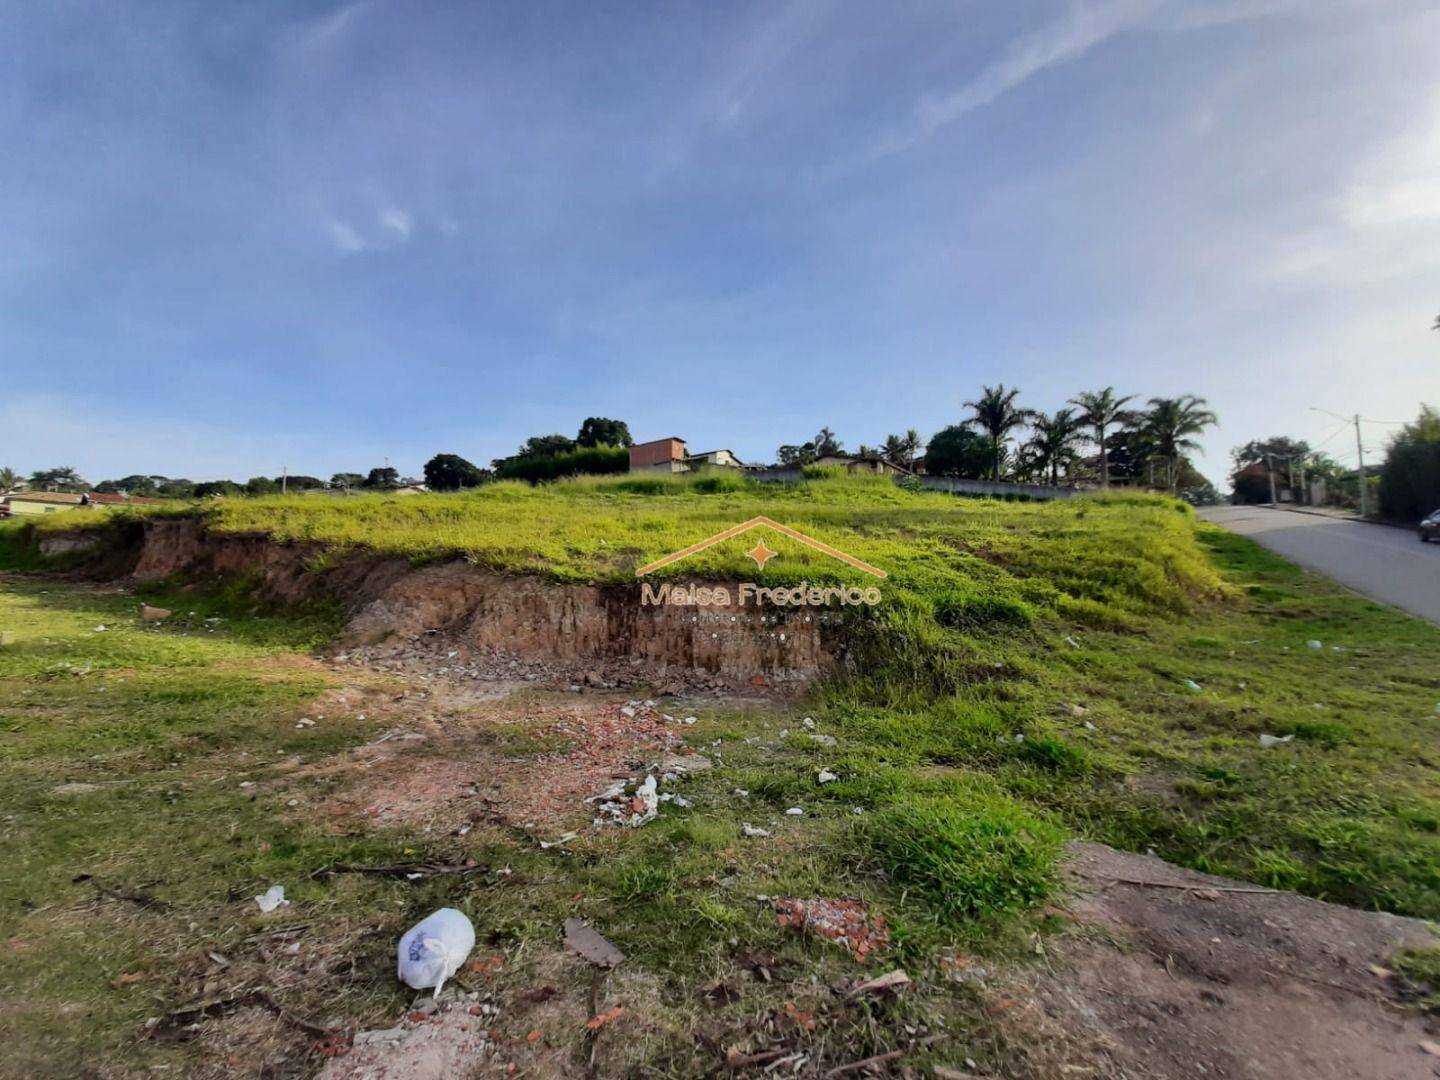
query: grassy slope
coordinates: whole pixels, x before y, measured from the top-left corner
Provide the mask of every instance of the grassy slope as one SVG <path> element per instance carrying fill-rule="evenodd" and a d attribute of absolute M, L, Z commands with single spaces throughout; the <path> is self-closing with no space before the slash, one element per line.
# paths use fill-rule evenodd
<path fill-rule="evenodd" d="M 582 838 L 569 858 L 477 833 L 473 855 L 518 871 L 500 887 L 475 892 L 456 882 L 412 886 L 368 879 L 299 887 L 326 932 L 374 919 L 382 933 L 358 946 L 368 977 L 336 987 L 319 978 L 309 1016 L 333 995 L 344 1013 L 380 1018 L 400 1000 L 384 976 L 390 932 L 438 902 L 458 903 L 506 942 L 549 940 L 559 918 L 581 910 L 646 966 L 690 982 L 718 977 L 729 937 L 756 948 L 783 945 L 772 923 L 745 896 L 839 892 L 883 901 L 898 925 L 906 967 L 923 975 L 944 943 L 994 950 L 1016 930 L 1002 914 L 1050 888 L 1057 826 L 1185 863 L 1356 904 L 1440 918 L 1440 744 L 1434 712 L 1440 693 L 1440 632 L 1302 572 L 1164 502 L 1141 499 L 1011 506 L 902 492 L 885 485 L 817 483 L 798 490 L 634 492 L 612 482 L 429 498 L 235 501 L 217 512 L 218 525 L 375 546 L 423 557 L 459 549 L 496 568 L 622 581 L 634 564 L 761 512 L 891 570 L 882 618 L 862 627 L 863 677 L 828 689 L 808 708 L 840 744 L 822 748 L 800 734 L 793 715 L 702 713 L 694 741 L 723 740 L 724 767 L 691 782 L 698 805 L 637 832 Z M 36 1041 L 64 1002 L 83 1002 L 91 1019 L 49 1039 L 56 1061 L 119 1053 L 138 1020 L 176 1001 L 167 972 L 207 948 L 236 949 L 234 915 L 199 915 L 227 896 L 293 881 L 333 858 L 452 856 L 436 839 L 390 831 L 342 841 L 249 796 L 235 784 L 294 752 L 311 759 L 368 737 L 361 724 L 294 730 L 292 720 L 319 682 L 276 661 L 324 632 L 324 618 L 249 619 L 233 597 L 214 601 L 230 620 L 211 634 L 198 599 L 169 597 L 165 605 L 198 612 L 187 628 L 146 629 L 133 620 L 133 601 L 11 581 L 0 592 L 0 629 L 19 629 L 24 647 L 0 650 L 0 790 L 5 791 L 0 939 L 17 941 L 0 1033 Z M 162 919 L 113 904 L 82 918 L 70 877 L 82 870 L 131 885 L 148 880 L 200 927 L 189 940 Z M 738 822 L 805 805 L 759 857 L 735 858 Z M 744 573 L 746 543 L 735 541 L 684 572 Z M 767 535 L 789 577 L 824 580 L 827 568 Z M 53 786 L 76 779 L 100 784 L 98 792 L 57 799 Z M 136 969 L 153 973 L 122 992 L 108 981 Z M 1290 745 L 1261 750 L 1259 732 L 1297 736 Z M 823 971 L 843 961 L 814 948 L 804 955 Z M 844 778 L 822 788 L 813 779 L 822 764 Z"/>

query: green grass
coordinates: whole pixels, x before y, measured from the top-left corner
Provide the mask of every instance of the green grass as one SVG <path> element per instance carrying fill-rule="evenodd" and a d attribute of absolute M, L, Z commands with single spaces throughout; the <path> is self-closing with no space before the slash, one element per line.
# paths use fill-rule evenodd
<path fill-rule="evenodd" d="M 696 800 L 642 830 L 586 833 L 562 852 L 478 828 L 461 852 L 514 874 L 478 887 L 460 880 L 307 879 L 331 859 L 454 858 L 456 841 L 393 829 L 338 837 L 289 807 L 281 763 L 314 760 L 374 735 L 359 721 L 294 728 L 325 679 L 290 659 L 336 627 L 335 611 L 256 612 L 241 581 L 224 595 L 148 594 L 178 615 L 161 626 L 138 622 L 136 597 L 13 576 L 0 586 L 0 628 L 17 636 L 0 654 L 0 790 L 4 790 L 0 939 L 28 942 L 0 982 L 0 1035 L 65 1065 L 126 1055 L 130 1064 L 184 1064 L 195 1051 L 131 1042 L 136 1023 L 185 998 L 206 949 L 232 950 L 257 923 L 242 899 L 283 879 L 364 967 L 359 979 L 320 977 L 291 1003 L 301 1012 L 385 1020 L 399 1002 L 385 949 L 410 918 L 444 902 L 464 907 L 500 948 L 551 943 L 562 918 L 582 914 L 672 989 L 674 1042 L 649 1049 L 654 1069 L 687 1072 L 695 987 L 730 977 L 734 949 L 770 949 L 824 984 L 855 972 L 839 949 L 782 932 L 759 895 L 852 895 L 882 906 L 894 925 L 897 960 L 924 982 L 946 948 L 1009 957 L 1029 948 L 1042 900 L 1055 895 L 1061 837 L 1078 836 L 1355 906 L 1440 919 L 1440 631 L 1306 573 L 1161 498 L 1124 497 L 1010 505 L 902 490 L 885 481 L 821 477 L 789 488 L 716 478 L 623 477 L 532 487 L 505 483 L 454 496 L 231 500 L 205 511 L 213 527 L 318 541 L 337 554 L 360 545 L 422 561 L 459 554 L 492 569 L 565 581 L 633 582 L 633 567 L 761 513 L 887 569 L 882 606 L 851 618 L 854 671 L 802 703 L 755 711 L 706 710 L 684 734 L 719 763 L 678 788 Z M 87 906 L 81 871 L 130 887 L 145 882 L 201 928 L 177 937 L 168 919 L 124 905 Z M 854 575 L 768 532 L 766 582 L 853 580 Z M 744 536 L 672 568 L 675 579 L 756 577 Z M 940 1008 L 949 1029 L 986 1037 L 973 1002 L 954 989 L 927 991 L 903 1008 Z M 510 728 L 488 736 L 513 767 L 563 746 L 556 734 Z M 0 566 L 40 568 L 13 526 L 1 526 Z M 48 1026 L 64 1002 L 82 1002 L 92 1020 L 53 1037 Z M 873 1053 L 888 1048 L 885 1025 L 834 1028 Z M 767 840 L 740 839 L 743 821 L 777 825 Z M 808 712 L 836 745 L 817 744 L 797 721 Z M 121 992 L 109 980 L 136 968 L 155 973 Z M 1263 750 L 1259 734 L 1295 735 L 1294 742 Z M 62 797 L 54 789 L 78 781 L 96 789 Z M 1408 960 L 1419 981 L 1430 958 Z M 817 784 L 822 766 L 841 779 Z"/>

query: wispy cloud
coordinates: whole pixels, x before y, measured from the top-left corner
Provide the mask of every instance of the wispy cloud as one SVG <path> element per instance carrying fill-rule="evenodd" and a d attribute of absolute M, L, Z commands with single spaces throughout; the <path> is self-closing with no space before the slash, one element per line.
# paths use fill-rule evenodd
<path fill-rule="evenodd" d="M 396 207 L 391 206 L 382 209 L 379 214 L 379 223 L 381 228 L 397 236 L 402 242 L 410 239 L 414 226 L 414 217 L 409 213 Z"/>
<path fill-rule="evenodd" d="M 367 242 L 355 228 L 334 218 L 329 218 L 324 223 L 324 229 L 329 238 L 336 248 L 348 254 L 358 253 L 367 250 L 370 246 Z"/>
<path fill-rule="evenodd" d="M 876 144 L 870 156 L 879 157 L 905 150 L 972 112 L 983 107 L 1047 69 L 1073 61 L 1105 41 L 1138 25 L 1161 6 L 1163 0 L 1110 0 L 1100 3 L 1075 4 L 1066 15 L 1025 35 L 1008 45 L 999 57 L 957 88 L 921 97 L 909 121 Z"/>

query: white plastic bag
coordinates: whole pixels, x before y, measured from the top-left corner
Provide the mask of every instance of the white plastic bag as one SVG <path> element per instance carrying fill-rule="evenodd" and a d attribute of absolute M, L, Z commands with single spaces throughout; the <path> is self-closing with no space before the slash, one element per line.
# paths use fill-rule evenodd
<path fill-rule="evenodd" d="M 423 919 L 402 936 L 397 949 L 398 977 L 416 991 L 434 987 L 434 996 L 438 998 L 445 982 L 463 965 L 475 943 L 474 929 L 468 918 L 456 909 L 442 908 Z"/>

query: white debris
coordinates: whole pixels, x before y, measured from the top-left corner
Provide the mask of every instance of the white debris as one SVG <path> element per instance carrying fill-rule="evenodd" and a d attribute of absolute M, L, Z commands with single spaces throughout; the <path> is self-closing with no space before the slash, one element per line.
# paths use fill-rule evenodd
<path fill-rule="evenodd" d="M 804 816 L 805 812 L 801 807 L 790 807 L 784 812 L 788 816 Z"/>
<path fill-rule="evenodd" d="M 1322 648 L 1322 643 L 1318 640 L 1310 639 L 1312 640 L 1307 641 L 1307 647 L 1314 650 L 1318 650 Z"/>
<path fill-rule="evenodd" d="M 108 629 L 105 625 L 101 624 L 102 625 L 97 625 L 94 629 L 94 633 L 104 632 Z"/>
<path fill-rule="evenodd" d="M 1073 648 L 1081 648 L 1080 644 L 1076 641 L 1074 637 L 1067 635 L 1064 640 Z"/>
<path fill-rule="evenodd" d="M 564 834 L 553 841 L 540 841 L 539 845 L 541 849 L 547 849 L 563 845 L 576 838 L 578 834 L 572 831 Z"/>
<path fill-rule="evenodd" d="M 433 988 L 435 998 L 439 997 L 445 981 L 461 968 L 474 946 L 475 938 L 473 926 L 463 913 L 453 908 L 442 908 L 432 913 L 402 936 L 397 947 L 397 976 L 410 987 L 417 990 Z"/>
<path fill-rule="evenodd" d="M 262 913 L 270 913 L 279 907 L 289 905 L 290 901 L 285 898 L 283 885 L 274 885 L 264 893 L 253 898 L 259 907 Z"/>
<path fill-rule="evenodd" d="M 1088 730 L 1097 730 L 1096 725 L 1092 722 L 1087 719 L 1084 723 L 1084 727 Z"/>
<path fill-rule="evenodd" d="M 812 718 L 807 716 L 802 719 L 802 726 L 808 730 L 814 730 L 816 726 L 815 722 Z"/>
<path fill-rule="evenodd" d="M 1078 717 L 1084 716 L 1088 711 L 1087 707 L 1077 704 L 1071 704 L 1069 708 L 1071 715 Z"/>
<path fill-rule="evenodd" d="M 1291 742 L 1295 737 L 1293 733 L 1282 737 L 1261 733 L 1259 736 L 1259 743 L 1262 748 L 1269 748 L 1279 744 Z"/>
<path fill-rule="evenodd" d="M 817 783 L 822 784 L 832 783 L 838 780 L 839 776 L 830 770 L 821 768 L 817 774 Z"/>
<path fill-rule="evenodd" d="M 683 719 L 683 724 L 688 725 L 692 725 L 697 722 L 697 717 L 693 716 L 688 716 Z"/>
<path fill-rule="evenodd" d="M 623 707 L 619 710 L 621 714 L 627 718 L 634 718 L 637 714 L 636 709 L 628 705 Z"/>
<path fill-rule="evenodd" d="M 742 825 L 742 834 L 748 838 L 759 838 L 768 837 L 771 835 L 768 830 L 754 826 L 745 821 Z"/>

